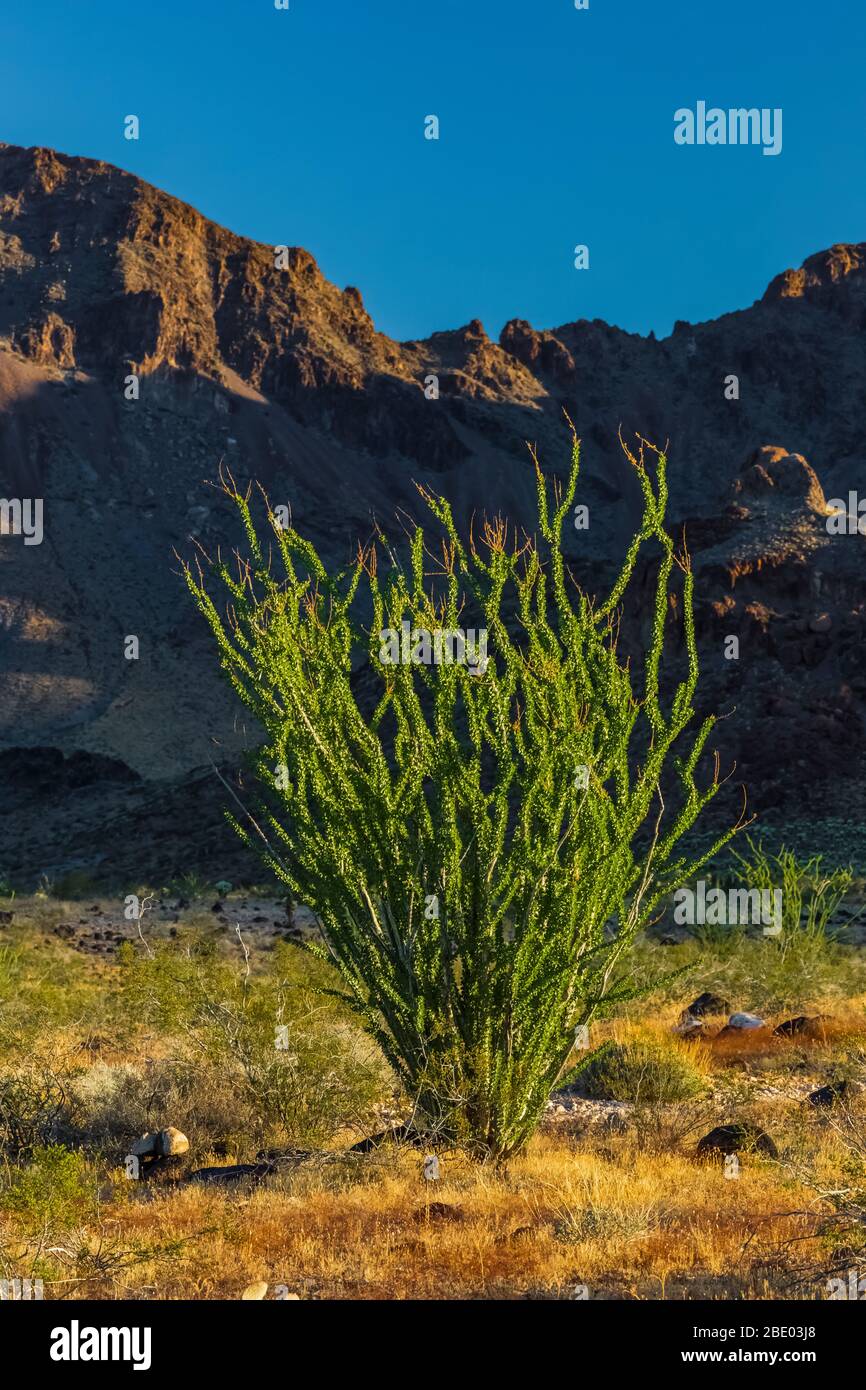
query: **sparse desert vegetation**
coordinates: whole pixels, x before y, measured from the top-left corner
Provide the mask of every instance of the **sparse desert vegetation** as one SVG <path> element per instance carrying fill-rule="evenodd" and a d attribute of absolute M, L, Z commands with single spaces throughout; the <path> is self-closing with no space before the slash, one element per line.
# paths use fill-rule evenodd
<path fill-rule="evenodd" d="M 814 968 L 800 983 L 792 952 L 759 935 L 745 935 L 733 953 L 687 938 L 664 946 L 656 928 L 636 944 L 634 970 L 657 986 L 592 1027 L 587 1054 L 573 1053 L 536 1136 L 507 1164 L 480 1163 L 462 1150 L 437 1145 L 439 1180 L 424 1179 L 425 1148 L 386 1140 L 353 1153 L 353 1146 L 410 1120 L 410 1105 L 386 1062 L 333 989 L 337 973 L 272 926 L 267 900 L 211 890 L 201 899 L 157 892 L 140 932 L 123 921 L 122 900 L 64 902 L 50 895 L 5 900 L 0 955 L 0 1277 L 43 1279 L 47 1299 L 239 1298 L 247 1287 L 268 1284 L 267 1298 L 575 1298 L 825 1298 L 828 1279 L 866 1262 L 866 955 L 849 930 L 809 950 Z M 188 1138 L 188 1150 L 127 1175 L 127 1154 L 141 1135 L 171 1126 Z M 775 1158 L 740 1140 L 736 1178 L 722 1147 L 700 1157 L 698 1143 L 718 1128 L 768 1135 Z M 727 1018 L 739 1009 L 759 1015 L 764 1026 L 731 1028 Z M 231 1183 L 191 1175 L 248 1165 Z"/>

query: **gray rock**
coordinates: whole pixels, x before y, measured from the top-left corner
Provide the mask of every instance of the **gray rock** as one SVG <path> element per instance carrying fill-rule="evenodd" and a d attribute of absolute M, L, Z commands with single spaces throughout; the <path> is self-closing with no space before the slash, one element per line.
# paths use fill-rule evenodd
<path fill-rule="evenodd" d="M 129 1151 L 131 1155 L 138 1156 L 152 1155 L 158 1152 L 159 1132 L 149 1132 L 142 1136 L 132 1144 Z"/>
<path fill-rule="evenodd" d="M 731 1015 L 728 1021 L 727 1027 L 734 1030 L 748 1030 L 761 1028 L 765 1026 L 765 1021 L 757 1015 L 746 1012 L 738 1012 Z"/>

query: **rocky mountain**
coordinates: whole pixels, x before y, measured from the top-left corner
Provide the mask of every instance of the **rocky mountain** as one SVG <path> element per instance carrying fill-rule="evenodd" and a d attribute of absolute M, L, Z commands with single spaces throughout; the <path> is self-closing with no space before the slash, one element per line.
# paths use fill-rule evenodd
<path fill-rule="evenodd" d="M 708 702 L 736 713 L 721 726 L 720 745 L 764 815 L 859 815 L 863 808 L 866 696 L 864 534 L 833 522 L 829 502 L 866 489 L 862 428 L 866 395 L 866 244 L 836 246 L 777 276 L 758 303 L 705 324 L 679 323 L 663 341 L 628 333 L 595 319 L 541 331 L 514 319 L 493 342 L 479 322 L 403 344 L 377 331 L 356 288 L 331 285 L 305 249 L 261 245 L 214 224 L 180 201 L 109 165 L 44 149 L 0 145 L 0 499 L 43 499 L 42 542 L 31 544 L 0 516 L 0 875 L 22 883 L 80 868 L 100 879 L 151 880 L 189 870 L 227 872 L 238 853 L 222 829 L 218 807 L 226 796 L 210 765 L 231 769 L 255 731 L 247 730 L 214 668 L 210 640 L 184 594 L 174 552 L 232 542 L 232 520 L 209 482 L 223 461 L 240 481 L 256 477 L 332 562 L 347 558 L 376 521 L 388 531 L 399 508 L 417 514 L 416 478 L 451 496 L 460 519 L 495 510 L 527 522 L 533 515 L 534 484 L 525 441 L 536 443 L 544 466 L 555 473 L 567 459 L 566 409 L 583 440 L 582 492 L 591 524 L 570 539 L 574 569 L 591 586 L 615 567 L 639 510 L 633 482 L 617 441 L 618 427 L 668 445 L 672 524 L 685 529 L 698 574 L 700 636 Z M 125 659 L 127 637 L 139 638 L 139 659 Z M 729 637 L 739 638 L 739 657 L 724 655 Z"/>

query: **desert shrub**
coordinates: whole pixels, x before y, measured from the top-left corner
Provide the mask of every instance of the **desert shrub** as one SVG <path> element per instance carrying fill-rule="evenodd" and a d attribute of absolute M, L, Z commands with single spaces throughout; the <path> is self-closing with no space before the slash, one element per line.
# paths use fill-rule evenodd
<path fill-rule="evenodd" d="M 152 1064 L 145 1076 L 124 1079 L 113 1103 L 114 1115 L 126 1114 L 131 1132 L 167 1121 L 206 1139 L 273 1139 L 296 1144 L 322 1144 L 345 1126 L 365 1127 L 392 1083 L 380 1054 L 304 965 L 300 969 L 298 948 L 281 946 L 273 954 L 266 969 L 253 970 L 244 954 L 226 959 L 208 942 L 163 943 L 147 955 L 129 948 L 121 953 L 127 1007 L 171 1040 L 177 1056 Z"/>
<path fill-rule="evenodd" d="M 720 960 L 728 960 L 741 951 L 750 929 L 747 920 L 721 921 L 706 920 L 702 922 L 683 923 L 688 934 L 696 943 L 702 955 Z M 707 873 L 706 878 L 708 895 L 714 890 L 722 888 L 725 882 L 723 874 Z"/>
<path fill-rule="evenodd" d="M 195 871 L 191 871 L 171 879 L 162 891 L 169 895 L 192 901 L 199 899 L 214 891 L 213 887 L 208 881 Z"/>
<path fill-rule="evenodd" d="M 226 1068 L 178 1059 L 152 1059 L 142 1071 L 140 1065 L 110 1066 L 98 1063 L 76 1079 L 72 1089 L 79 1118 L 78 1141 L 117 1164 L 129 1150 L 130 1139 L 172 1123 L 189 1138 L 193 1151 L 200 1154 L 217 1145 L 229 1145 L 235 1152 L 261 1135 L 264 1121 L 236 1067 Z"/>
<path fill-rule="evenodd" d="M 69 1101 L 66 1089 L 60 1077 L 39 1067 L 27 1067 L 0 1077 L 0 1152 L 14 1159 L 29 1155 L 62 1135 L 70 1123 Z"/>
<path fill-rule="evenodd" d="M 8 1169 L 5 1181 L 0 1189 L 0 1207 L 17 1217 L 25 1227 L 71 1227 L 92 1215 L 96 1205 L 96 1180 L 83 1154 L 58 1145 L 50 1145 L 34 1152 L 26 1164 Z"/>
<path fill-rule="evenodd" d="M 554 1239 L 565 1244 L 580 1244 L 586 1242 L 604 1242 L 609 1240 L 638 1239 L 644 1237 L 659 1224 L 661 1217 L 655 1203 L 636 1209 L 597 1205 L 588 1205 L 577 1210 L 563 1205 L 553 1224 Z"/>
<path fill-rule="evenodd" d="M 549 485 L 536 461 L 539 541 L 517 538 L 501 518 L 484 523 L 480 541 L 462 542 L 446 499 L 421 491 L 440 531 L 435 542 L 416 526 L 405 565 L 382 536 L 347 571 L 331 577 L 311 543 L 267 511 L 272 533 L 267 557 L 246 497 L 226 475 L 223 489 L 240 512 L 250 552 L 232 566 L 201 556 L 230 599 L 226 622 L 211 597 L 202 564 L 185 570 L 190 589 L 215 634 L 224 671 L 268 735 L 256 764 L 264 805 L 255 817 L 233 823 L 293 894 L 317 913 L 351 1005 L 381 1046 L 414 1103 L 418 1125 L 470 1143 L 480 1154 L 503 1158 L 526 1143 L 571 1049 L 575 1028 L 613 1007 L 630 993 L 617 972 L 657 901 L 701 867 L 734 832 L 726 833 L 691 865 L 674 851 L 720 786 L 716 775 L 699 787 L 696 772 L 715 720 L 708 716 L 683 747 L 678 742 L 692 724 L 698 673 L 691 566 L 665 530 L 666 459 L 641 441 L 637 455 L 623 445 L 643 493 L 644 517 L 608 598 L 596 603 L 573 584 L 561 547 L 577 484 L 580 448 L 575 438 L 569 480 Z M 617 648 L 618 611 L 644 542 L 658 548 L 651 634 L 639 681 Z M 683 570 L 681 613 L 688 665 L 684 677 L 663 701 L 660 675 L 674 566 Z M 474 631 L 477 644 L 466 660 L 437 659 L 434 636 Z M 379 699 L 369 720 L 356 703 L 354 675 L 364 659 Z M 406 623 L 415 654 L 394 654 Z M 655 480 L 647 467 L 647 450 L 657 457 Z"/>
<path fill-rule="evenodd" d="M 851 868 L 822 869 L 823 856 L 815 855 L 807 859 L 799 859 L 793 850 L 783 846 L 775 853 L 770 853 L 747 836 L 748 854 L 731 851 L 742 882 L 761 890 L 782 890 L 782 931 L 777 937 L 766 938 L 782 953 L 795 953 L 799 959 L 820 953 L 839 936 L 840 927 L 835 920 L 837 910 L 856 880 Z"/>
<path fill-rule="evenodd" d="M 650 984 L 660 953 L 665 964 L 682 969 L 682 977 L 658 991 L 658 1002 L 676 1003 L 681 1009 L 693 995 L 708 990 L 726 997 L 736 1009 L 754 1010 L 766 1018 L 779 1013 L 810 1013 L 833 1010 L 837 1002 L 866 991 L 866 955 L 861 948 L 830 941 L 821 951 L 782 950 L 772 938 L 744 937 L 737 951 L 718 955 L 700 949 L 690 942 L 678 947 L 642 946 L 640 953 L 639 976 Z"/>
<path fill-rule="evenodd" d="M 633 1102 L 637 1105 L 656 1104 L 670 1104 L 691 1099 L 706 1089 L 705 1078 L 693 1060 L 674 1046 L 637 1040 L 624 1043 L 606 1043 L 594 1052 L 574 1077 L 584 1095 L 591 1099 Z"/>
<path fill-rule="evenodd" d="M 92 897 L 95 889 L 93 875 L 87 871 L 80 869 L 75 869 L 68 871 L 60 877 L 50 883 L 49 890 L 50 896 L 62 901 L 78 900 L 84 897 Z"/>

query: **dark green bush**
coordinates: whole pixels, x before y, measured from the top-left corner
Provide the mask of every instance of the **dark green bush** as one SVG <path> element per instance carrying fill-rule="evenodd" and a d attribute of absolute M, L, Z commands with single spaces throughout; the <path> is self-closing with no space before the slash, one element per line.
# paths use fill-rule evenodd
<path fill-rule="evenodd" d="M 693 1098 L 707 1087 L 702 1074 L 690 1059 L 673 1046 L 640 1041 L 622 1044 L 608 1043 L 597 1050 L 574 1078 L 583 1093 L 590 1099 L 624 1101 L 640 1104 L 671 1104 Z"/>

